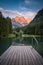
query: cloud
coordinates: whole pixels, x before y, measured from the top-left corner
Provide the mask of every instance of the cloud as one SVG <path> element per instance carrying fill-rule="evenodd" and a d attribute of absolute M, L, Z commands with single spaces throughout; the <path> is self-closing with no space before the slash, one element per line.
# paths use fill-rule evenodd
<path fill-rule="evenodd" d="M 28 0 L 25 0 L 26 5 L 27 4 L 28 4 L 32 3 Z"/>
<path fill-rule="evenodd" d="M 10 16 L 8 17 L 13 18 L 17 16 L 24 16 L 26 18 L 31 17 L 29 18 L 34 18 L 34 17 L 36 14 L 36 12 L 30 11 L 29 10 L 24 12 L 25 11 L 18 12 L 20 11 L 15 10 L 17 11 L 10 10 L 6 10 L 0 7 L 0 10 L 5 17 Z M 24 7 L 22 8 L 26 10 L 26 8 Z"/>
<path fill-rule="evenodd" d="M 0 7 L 0 10 L 5 17 L 10 16 L 8 15 L 12 16 L 10 15 L 15 16 L 21 16 L 21 13 L 17 11 L 10 10 L 6 10 Z"/>
<path fill-rule="evenodd" d="M 25 4 L 29 5 L 27 4 L 31 4 L 34 5 L 32 4 L 36 5 L 40 3 L 39 2 L 31 0 L 27 0 L 23 1 L 25 2 Z"/>
<path fill-rule="evenodd" d="M 23 6 L 21 6 L 20 9 L 23 10 L 27 10 L 27 8 Z"/>
<path fill-rule="evenodd" d="M 24 6 L 20 6 L 20 9 L 23 11 L 33 11 L 33 10 L 28 8 Z"/>
<path fill-rule="evenodd" d="M 0 11 L 3 13 L 15 14 L 20 15 L 20 13 L 18 11 L 6 10 L 2 8 L 0 8 Z"/>
<path fill-rule="evenodd" d="M 36 14 L 36 12 L 26 11 L 27 12 L 22 12 L 23 16 L 26 18 L 31 17 L 29 18 L 34 18 Z"/>

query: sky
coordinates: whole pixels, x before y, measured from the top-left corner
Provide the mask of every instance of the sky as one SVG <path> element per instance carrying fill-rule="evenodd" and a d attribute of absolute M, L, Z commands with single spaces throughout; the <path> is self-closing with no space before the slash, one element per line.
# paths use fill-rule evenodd
<path fill-rule="evenodd" d="M 13 18 L 17 16 L 24 16 L 26 18 L 30 17 L 28 18 L 34 18 L 38 11 L 43 8 L 43 0 L 0 0 L 0 10 L 5 17 L 8 17 Z"/>

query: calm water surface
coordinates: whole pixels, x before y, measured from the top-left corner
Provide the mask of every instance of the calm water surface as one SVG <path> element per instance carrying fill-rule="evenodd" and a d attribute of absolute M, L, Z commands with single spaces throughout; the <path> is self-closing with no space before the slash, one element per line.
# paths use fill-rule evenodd
<path fill-rule="evenodd" d="M 33 37 L 28 37 L 18 38 L 20 37 L 16 38 L 12 37 L 14 38 L 0 38 L 0 55 L 6 50 L 10 47 L 8 46 L 14 45 L 14 46 L 18 45 L 16 46 L 20 45 L 24 46 L 22 45 L 32 45 L 43 57 L 43 37 L 38 37 L 36 38 L 38 42 L 38 46 L 35 40 L 34 41 Z"/>

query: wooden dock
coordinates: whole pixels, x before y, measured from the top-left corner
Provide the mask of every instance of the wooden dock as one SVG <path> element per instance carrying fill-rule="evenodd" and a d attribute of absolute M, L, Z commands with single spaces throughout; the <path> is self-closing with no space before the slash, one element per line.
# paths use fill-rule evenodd
<path fill-rule="evenodd" d="M 42 59 L 41 55 L 39 55 L 39 53 L 31 46 L 10 46 L 0 57 L 0 65 L 43 65 L 43 57 Z"/>

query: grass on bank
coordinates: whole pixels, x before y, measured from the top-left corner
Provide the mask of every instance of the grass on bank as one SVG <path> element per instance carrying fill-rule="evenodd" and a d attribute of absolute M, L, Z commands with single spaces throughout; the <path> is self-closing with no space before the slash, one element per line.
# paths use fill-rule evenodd
<path fill-rule="evenodd" d="M 9 34 L 8 37 L 16 37 L 16 35 L 14 34 Z"/>
<path fill-rule="evenodd" d="M 23 37 L 31 37 L 35 36 L 36 37 L 40 37 L 42 35 L 33 35 L 25 34 L 20 35 Z M 9 34 L 8 37 L 16 37 L 16 34 Z M 18 36 L 19 36 L 19 35 L 18 34 Z"/>

